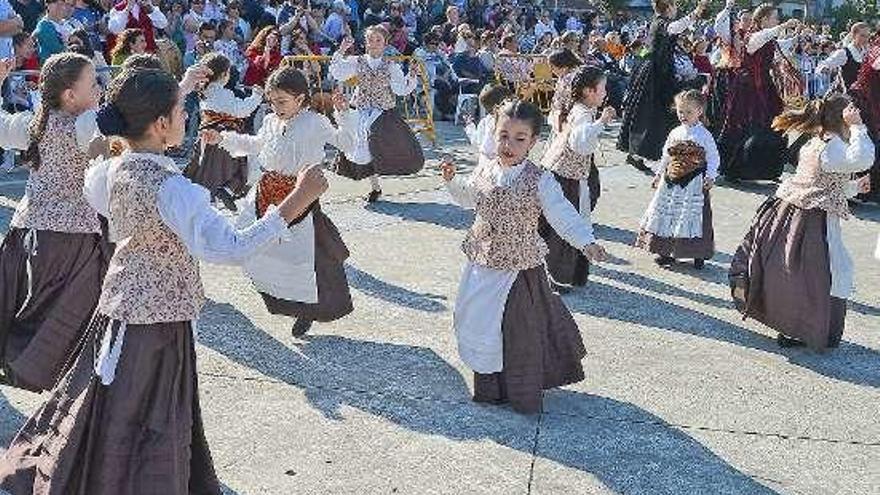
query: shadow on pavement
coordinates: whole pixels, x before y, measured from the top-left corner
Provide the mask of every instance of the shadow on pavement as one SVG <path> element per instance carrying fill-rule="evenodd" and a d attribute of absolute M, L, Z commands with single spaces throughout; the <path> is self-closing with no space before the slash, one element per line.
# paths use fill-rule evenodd
<path fill-rule="evenodd" d="M 8 446 L 12 439 L 28 418 L 16 409 L 8 400 L 4 394 L 0 393 L 0 444 L 4 449 Z"/>
<path fill-rule="evenodd" d="M 537 447 L 535 443 L 536 417 L 519 415 L 506 408 L 476 405 L 469 400 L 470 393 L 462 376 L 430 348 L 358 340 L 336 336 L 310 335 L 292 349 L 252 324 L 250 320 L 229 304 L 209 303 L 200 325 L 200 343 L 275 380 L 302 388 L 311 406 L 330 419 L 344 421 L 343 408 L 355 408 L 418 433 L 465 441 L 485 440 L 595 475 L 607 488 L 620 493 L 694 493 L 771 494 L 775 492 L 743 474 L 689 436 L 639 407 L 608 398 L 564 390 L 547 394 L 565 410 L 582 411 L 584 415 L 546 413 L 541 421 Z"/>
<path fill-rule="evenodd" d="M 345 270 L 351 287 L 369 296 L 376 298 L 401 306 L 421 311 L 432 312 L 441 312 L 446 310 L 446 306 L 441 301 L 445 301 L 447 297 L 434 294 L 417 292 L 383 281 L 368 273 L 361 270 L 350 264 L 345 264 Z"/>
<path fill-rule="evenodd" d="M 377 202 L 368 204 L 365 208 L 369 211 L 410 221 L 431 224 L 451 229 L 462 230 L 469 228 L 473 221 L 474 215 L 472 211 L 451 204 L 428 202 Z"/>
<path fill-rule="evenodd" d="M 663 282 L 640 274 L 629 272 L 608 269 L 597 265 L 591 265 L 591 272 L 597 276 L 613 280 L 634 287 L 650 291 L 659 294 L 677 297 L 682 297 L 703 304 L 709 305 L 720 308 L 726 308 L 735 309 L 732 301 L 688 290 L 682 287 Z"/>
<path fill-rule="evenodd" d="M 618 321 L 623 321 L 660 329 L 693 335 L 785 356 L 791 364 L 804 367 L 824 376 L 854 384 L 880 387 L 880 352 L 854 343 L 844 341 L 839 348 L 825 353 L 818 353 L 802 348 L 782 349 L 770 338 L 703 313 L 664 301 L 652 296 L 635 293 L 592 280 L 577 298 L 572 295 L 564 297 L 567 305 L 573 312 Z"/>

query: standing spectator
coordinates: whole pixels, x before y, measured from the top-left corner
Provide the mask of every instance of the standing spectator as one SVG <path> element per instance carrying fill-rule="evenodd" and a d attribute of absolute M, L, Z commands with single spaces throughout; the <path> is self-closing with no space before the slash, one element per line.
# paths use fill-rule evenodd
<path fill-rule="evenodd" d="M 152 52 L 156 51 L 155 36 L 156 30 L 166 28 L 168 24 L 167 18 L 159 8 L 154 7 L 151 0 L 125 0 L 116 4 L 109 14 L 108 29 L 115 36 L 120 35 L 125 29 L 134 28 L 141 29 L 144 35 L 147 51 Z M 108 44 L 111 49 L 115 43 L 115 38 L 108 38 Z"/>
<path fill-rule="evenodd" d="M 256 36 L 246 51 L 246 55 L 249 61 L 247 70 L 245 74 L 244 83 L 249 86 L 262 86 L 268 76 L 272 72 L 279 66 L 281 61 L 280 45 L 281 35 L 274 26 L 266 26 Z"/>
<path fill-rule="evenodd" d="M 145 36 L 142 30 L 135 28 L 130 28 L 123 31 L 119 36 L 111 53 L 111 64 L 115 66 L 121 66 L 129 56 L 136 54 L 141 54 L 146 52 L 146 41 Z"/>
<path fill-rule="evenodd" d="M 42 65 L 51 55 L 65 51 L 66 47 L 66 40 L 69 33 L 69 28 L 63 23 L 69 17 L 72 12 L 72 0 L 50 0 L 47 4 L 46 14 L 37 24 L 34 34 L 36 38 L 39 58 Z"/>
<path fill-rule="evenodd" d="M 192 50 L 187 51 L 184 57 L 184 67 L 188 68 L 195 64 L 205 55 L 213 50 L 214 43 L 217 38 L 217 28 L 212 22 L 206 22 L 199 28 L 198 37 Z"/>
<path fill-rule="evenodd" d="M 292 38 L 293 31 L 298 28 L 307 31 L 309 27 L 308 21 L 306 17 L 307 13 L 303 6 L 301 5 L 300 0 L 287 0 L 281 7 L 277 17 L 277 22 L 279 31 L 282 36 L 281 43 L 281 51 L 282 55 L 286 55 L 290 54 L 293 39 Z"/>
<path fill-rule="evenodd" d="M 551 39 L 556 37 L 558 33 L 548 11 L 544 10 L 534 27 L 534 35 L 536 39 L 540 41 L 547 32 L 551 35 Z"/>
<path fill-rule="evenodd" d="M 186 33 L 184 25 L 185 7 L 181 0 L 175 0 L 171 5 L 167 16 L 168 24 L 165 30 L 167 37 L 175 43 L 181 52 L 186 51 Z"/>
<path fill-rule="evenodd" d="M 8 0 L 15 11 L 23 20 L 23 29 L 25 32 L 32 33 L 36 28 L 37 23 L 43 14 L 45 9 L 43 2 L 39 0 Z"/>
<path fill-rule="evenodd" d="M 336 45 L 340 42 L 346 31 L 346 18 L 351 12 L 344 0 L 335 0 L 332 11 L 325 21 L 323 27 L 324 34 Z"/>
<path fill-rule="evenodd" d="M 0 0 L 0 59 L 7 59 L 12 57 L 14 53 L 14 48 L 13 37 L 21 33 L 24 26 L 22 18 L 15 12 L 8 0 Z"/>
<path fill-rule="evenodd" d="M 89 42 L 92 49 L 101 50 L 103 46 L 102 34 L 106 34 L 106 26 L 103 19 L 105 14 L 102 9 L 91 0 L 76 0 L 75 6 L 71 17 L 79 22 L 89 37 Z"/>
<path fill-rule="evenodd" d="M 201 26 L 209 21 L 205 11 L 205 0 L 191 0 L 190 5 L 190 11 L 183 17 L 183 24 L 186 43 L 184 51 L 188 52 L 193 50 L 197 41 L 199 30 Z"/>
<path fill-rule="evenodd" d="M 442 26 L 442 37 L 441 41 L 447 46 L 453 46 L 456 40 L 457 29 L 460 23 L 460 16 L 459 9 L 454 6 L 449 6 L 446 11 L 446 21 Z"/>
<path fill-rule="evenodd" d="M 218 30 L 218 39 L 213 43 L 214 50 L 224 55 L 229 60 L 231 68 L 229 80 L 235 83 L 245 73 L 247 66 L 247 59 L 242 51 L 238 42 L 235 37 L 235 26 L 232 20 L 226 19 L 219 23 Z"/>
<path fill-rule="evenodd" d="M 252 30 L 250 25 L 245 19 L 241 17 L 242 11 L 242 7 L 238 0 L 230 0 L 226 8 L 227 19 L 231 22 L 234 27 L 235 39 L 240 43 L 246 43 L 250 41 L 252 36 Z"/>

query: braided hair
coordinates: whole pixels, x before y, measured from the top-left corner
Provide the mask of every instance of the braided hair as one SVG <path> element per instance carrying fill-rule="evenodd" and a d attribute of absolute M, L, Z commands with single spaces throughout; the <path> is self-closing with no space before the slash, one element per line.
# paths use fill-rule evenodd
<path fill-rule="evenodd" d="M 70 52 L 65 52 L 49 56 L 41 71 L 39 87 L 41 94 L 41 102 L 28 129 L 30 137 L 29 146 L 22 155 L 23 160 L 34 170 L 39 169 L 41 158 L 39 152 L 39 144 L 43 137 L 50 112 L 60 110 L 62 106 L 62 96 L 65 91 L 72 88 L 78 81 L 83 70 L 93 65 L 90 59 L 82 55 Z"/>

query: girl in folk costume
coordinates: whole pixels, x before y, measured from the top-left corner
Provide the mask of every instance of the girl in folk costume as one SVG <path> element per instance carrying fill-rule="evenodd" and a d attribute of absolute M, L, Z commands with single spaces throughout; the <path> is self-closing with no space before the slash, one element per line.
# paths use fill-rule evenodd
<path fill-rule="evenodd" d="M 600 134 L 616 114 L 611 107 L 606 107 L 598 121 L 595 117 L 598 107 L 602 105 L 606 96 L 606 75 L 602 69 L 584 65 L 573 72 L 574 76 L 570 79 L 572 87 L 566 91 L 573 96 L 574 103 L 564 116 L 564 125 L 551 142 L 542 160 L 542 166 L 553 174 L 554 179 L 558 182 L 566 200 L 588 221 L 600 194 L 599 175 L 592 155 L 598 147 Z M 539 230 L 548 247 L 546 263 L 552 286 L 556 291 L 564 292 L 568 290 L 567 286 L 582 286 L 586 284 L 589 271 L 589 261 L 578 246 L 574 246 L 558 233 L 551 223 L 542 220 Z"/>
<path fill-rule="evenodd" d="M 778 343 L 784 346 L 805 344 L 818 350 L 839 345 L 844 326 L 847 300 L 853 289 L 853 265 L 843 242 L 840 221 L 849 217 L 847 197 L 867 189 L 868 180 L 850 181 L 850 175 L 871 167 L 875 151 L 858 111 L 844 95 L 833 94 L 822 99 L 810 102 L 803 111 L 785 113 L 774 120 L 774 128 L 780 131 L 794 130 L 815 136 L 802 148 L 796 173 L 780 186 L 774 198 L 768 199 L 759 209 L 743 242 L 734 255 L 729 274 L 734 301 L 746 317 L 752 317 L 779 332 Z"/>
<path fill-rule="evenodd" d="M 470 143 L 478 153 L 480 161 L 496 159 L 497 147 L 494 139 L 497 108 L 507 99 L 514 95 L 506 85 L 486 85 L 481 91 L 479 97 L 480 103 L 487 113 L 476 126 L 471 120 L 465 127 L 465 132 Z M 469 114 L 466 118 L 470 118 Z"/>
<path fill-rule="evenodd" d="M 202 138 L 216 143 L 234 156 L 258 155 L 264 173 L 245 201 L 245 207 L 238 220 L 239 224 L 247 224 L 264 215 L 268 207 L 281 201 L 296 183 L 297 173 L 310 166 L 320 165 L 324 159 L 326 143 L 342 149 L 349 149 L 354 146 L 358 114 L 350 108 L 340 92 L 333 95 L 337 110 L 336 119 L 344 129 L 337 130 L 324 115 L 309 110 L 309 88 L 305 76 L 292 66 L 276 70 L 266 82 L 267 97 L 275 112 L 266 117 L 257 135 L 250 136 L 228 131 L 220 133 L 211 130 Z M 295 317 L 293 336 L 306 334 L 313 321 L 326 322 L 341 318 L 353 310 L 344 264 L 349 252 L 338 231 L 316 202 L 307 214 L 279 240 L 246 261 L 243 266 L 263 298 L 269 312 Z"/>
<path fill-rule="evenodd" d="M 742 64 L 742 56 L 745 49 L 745 43 L 746 31 L 751 27 L 751 13 L 747 10 L 742 11 L 735 22 L 731 17 L 736 3 L 735 0 L 728 0 L 725 7 L 715 18 L 714 29 L 720 43 L 721 56 L 714 73 L 712 80 L 711 97 L 707 106 L 707 119 L 709 123 L 709 128 L 715 133 L 719 132 L 725 112 L 725 108 L 730 81 Z"/>
<path fill-rule="evenodd" d="M 466 181 L 456 176 L 454 165 L 447 162 L 440 167 L 454 201 L 476 210 L 476 218 L 463 243 L 466 259 L 455 307 L 454 322 L 460 356 L 474 371 L 474 402 L 508 403 L 518 412 L 535 413 L 541 409 L 542 390 L 577 382 L 584 378 L 581 362 L 586 352 L 576 324 L 559 296 L 551 292 L 543 265 L 546 247 L 538 232 L 541 215 L 569 242 L 592 260 L 605 260 L 605 250 L 596 244 L 589 218 L 582 217 L 565 198 L 555 178 L 528 160 L 528 153 L 537 141 L 543 119 L 538 109 L 527 103 L 511 100 L 499 110 L 496 131 L 498 159 L 479 166 Z"/>
<path fill-rule="evenodd" d="M 849 92 L 855 104 L 861 111 L 868 129 L 869 135 L 875 143 L 880 142 L 880 34 L 874 40 L 871 47 L 865 57 L 855 82 L 850 88 Z M 877 149 L 877 155 L 873 165 L 870 170 L 870 192 L 859 197 L 863 199 L 871 199 L 875 201 L 880 201 L 880 149 Z"/>
<path fill-rule="evenodd" d="M 674 96 L 679 92 L 679 85 L 675 71 L 675 55 L 679 36 L 692 27 L 708 6 L 706 0 L 702 0 L 695 11 L 676 21 L 670 20 L 678 14 L 674 0 L 654 0 L 655 17 L 650 28 L 651 49 L 647 60 L 639 66 L 632 78 L 628 96 L 624 108 L 622 127 L 618 140 L 618 149 L 632 155 L 627 161 L 643 171 L 650 171 L 638 157 L 654 162 L 660 159 L 664 140 L 668 134 L 677 124 L 677 119 L 671 110 Z"/>
<path fill-rule="evenodd" d="M 360 114 L 358 128 L 358 145 L 349 153 L 340 153 L 337 165 L 337 174 L 357 180 L 370 177 L 371 191 L 366 198 L 368 202 L 376 202 L 381 194 L 378 175 L 406 175 L 418 172 L 424 165 L 423 151 L 413 132 L 396 110 L 396 95 L 409 95 L 416 87 L 418 81 L 412 69 L 408 76 L 404 75 L 399 65 L 383 58 L 388 36 L 387 30 L 377 25 L 367 29 L 365 35 L 366 54 L 361 56 L 344 56 L 354 43 L 350 37 L 345 39 L 333 57 L 329 69 L 332 76 L 341 82 L 357 77 L 357 85 L 352 102 Z"/>
<path fill-rule="evenodd" d="M 552 53 L 548 58 L 552 71 L 557 80 L 551 103 L 551 107 L 548 119 L 552 134 L 560 132 L 565 122 L 565 118 L 574 103 L 572 96 L 572 80 L 578 67 L 584 64 L 570 49 L 562 49 Z"/>
<path fill-rule="evenodd" d="M 815 70 L 817 74 L 829 74 L 837 70 L 836 82 L 833 87 L 835 91 L 844 93 L 849 91 L 851 87 L 856 81 L 863 62 L 869 48 L 871 35 L 871 25 L 865 22 L 857 22 L 851 26 L 845 46 L 835 51 L 828 57 L 817 65 Z"/>
<path fill-rule="evenodd" d="M 115 4 L 108 14 L 108 29 L 110 33 L 107 41 L 108 49 L 112 49 L 115 45 L 117 36 L 127 29 L 139 29 L 143 31 L 145 38 L 147 51 L 151 53 L 156 52 L 155 31 L 159 29 L 165 29 L 168 25 L 168 20 L 159 7 L 154 6 L 152 0 L 125 0 Z"/>
<path fill-rule="evenodd" d="M 248 98 L 239 98 L 226 86 L 230 76 L 230 60 L 221 54 L 213 51 L 202 58 L 201 64 L 212 71 L 207 87 L 202 91 L 200 128 L 241 132 L 246 118 L 254 112 L 262 101 L 262 92 L 257 86 Z M 237 210 L 234 199 L 245 195 L 248 181 L 248 164 L 247 157 L 233 157 L 225 150 L 202 140 L 197 142 L 191 161 L 184 174 L 194 182 L 203 186 L 222 201 L 227 208 L 233 211 Z"/>
<path fill-rule="evenodd" d="M 102 228 L 97 213 L 87 202 L 82 191 L 89 160 L 88 149 L 96 130 L 95 113 L 99 91 L 94 65 L 87 57 L 70 53 L 52 55 L 43 67 L 40 78 L 42 101 L 36 113 L 0 114 L 0 147 L 26 150 L 24 158 L 32 164 L 24 194 L 15 211 L 0 250 L 0 354 L 6 383 L 40 392 L 52 388 L 60 377 L 86 327 L 97 302 L 108 253 L 101 237 Z M 0 79 L 5 79 L 11 67 L 11 61 L 0 62 Z"/>
<path fill-rule="evenodd" d="M 173 77 L 163 71 L 142 69 L 125 71 L 112 82 L 105 106 L 99 111 L 98 120 L 102 133 L 125 138 L 129 152 L 95 166 L 89 173 L 85 190 L 90 203 L 108 217 L 110 237 L 118 242 L 104 280 L 96 313 L 74 359 L 74 363 L 44 404 L 23 426 L 0 461 L 0 488 L 13 493 L 75 493 L 129 495 L 147 492 L 175 495 L 221 493 L 204 433 L 199 404 L 194 342 L 195 321 L 205 300 L 197 259 L 218 263 L 239 263 L 286 232 L 288 223 L 303 214 L 326 188 L 326 181 L 316 167 L 300 173 L 295 190 L 276 208 L 248 228 L 238 231 L 211 205 L 207 191 L 182 176 L 172 160 L 162 155 L 167 147 L 181 144 L 185 130 L 183 103 Z"/>
<path fill-rule="evenodd" d="M 721 156 L 721 173 L 729 179 L 776 179 L 781 175 L 785 143 L 782 137 L 771 130 L 771 121 L 783 111 L 782 87 L 778 87 L 772 75 L 774 70 L 785 62 L 780 51 L 780 44 L 790 44 L 794 39 L 778 40 L 786 29 L 798 27 L 799 22 L 793 18 L 780 26 L 775 5 L 765 4 L 756 9 L 752 16 L 752 27 L 746 38 L 746 47 L 740 67 L 730 79 L 724 115 L 718 138 Z"/>
<path fill-rule="evenodd" d="M 658 171 L 653 184 L 656 191 L 641 222 L 636 245 L 658 255 L 656 262 L 662 266 L 670 265 L 678 258 L 691 258 L 697 270 L 703 268 L 705 260 L 714 256 L 714 235 L 709 191 L 713 186 L 718 173 L 720 158 L 714 139 L 701 121 L 707 104 L 706 97 L 697 90 L 688 90 L 677 95 L 675 99 L 676 112 L 681 124 L 671 132 L 666 142 Z"/>

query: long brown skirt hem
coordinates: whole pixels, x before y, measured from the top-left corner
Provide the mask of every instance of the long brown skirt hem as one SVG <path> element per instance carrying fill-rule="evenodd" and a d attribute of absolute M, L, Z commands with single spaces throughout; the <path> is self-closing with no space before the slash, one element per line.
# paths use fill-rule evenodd
<path fill-rule="evenodd" d="M 846 310 L 845 302 L 830 295 L 831 276 L 826 234 L 826 213 L 819 209 L 805 210 L 776 198 L 769 198 L 759 209 L 746 236 L 734 255 L 729 272 L 729 278 L 734 301 L 745 317 L 751 317 L 785 335 L 800 340 L 817 351 L 839 342 Z"/>
<path fill-rule="evenodd" d="M 679 259 L 711 259 L 715 253 L 713 221 L 713 214 L 711 204 L 710 194 L 707 190 L 704 194 L 702 237 L 696 238 L 675 238 L 663 237 L 641 229 L 635 241 L 635 246 L 657 255 Z"/>
<path fill-rule="evenodd" d="M 393 175 L 408 175 L 415 174 L 423 168 L 425 161 L 423 149 L 409 126 L 401 117 L 397 111 L 392 109 L 384 111 L 371 126 L 368 144 L 372 160 L 369 164 L 356 164 L 347 159 L 342 153 L 338 153 L 334 171 L 339 175 L 355 180 L 361 180 L 374 175 L 386 176 Z"/>
<path fill-rule="evenodd" d="M 545 261 L 548 273 L 554 283 L 575 286 L 584 286 L 588 280 L 590 269 L 590 263 L 580 250 L 572 246 L 558 235 L 542 215 L 540 222 L 539 230 L 547 245 L 548 251 Z M 554 173 L 566 199 L 578 210 L 580 203 L 580 181 L 566 178 Z M 594 165 L 588 178 L 590 193 L 590 204 L 591 212 L 595 207 L 601 190 L 599 182 L 598 170 Z"/>
<path fill-rule="evenodd" d="M 544 266 L 539 266 L 519 273 L 509 293 L 502 322 L 503 352 L 503 370 L 497 373 L 487 374 L 474 373 L 474 402 L 508 403 L 518 412 L 529 414 L 541 411 L 543 390 L 579 382 L 585 378 L 581 362 L 586 352 L 578 327 L 561 298 L 550 291 Z"/>
<path fill-rule="evenodd" d="M 78 348 L 75 365 L 65 376 L 42 407 L 28 420 L 0 461 L 0 487 L 13 494 L 82 495 L 219 495 L 220 489 L 204 434 L 198 397 L 195 350 L 191 324 L 187 322 L 127 326 L 114 381 L 106 387 L 94 374 L 95 353 L 105 332 L 119 336 L 120 324 L 97 314 Z"/>
<path fill-rule="evenodd" d="M 31 255 L 31 276 L 27 276 L 28 250 L 24 243 L 29 230 L 13 228 L 7 234 L 0 249 L 0 339 L 2 343 L 2 362 L 7 382 L 18 387 L 38 392 L 51 389 L 72 364 L 76 345 L 83 336 L 98 300 L 110 249 L 98 234 L 35 231 L 35 254 Z"/>
<path fill-rule="evenodd" d="M 328 217 L 318 207 L 312 211 L 313 215 L 315 242 L 315 270 L 317 282 L 318 303 L 306 303 L 281 299 L 259 291 L 268 311 L 273 314 L 289 316 L 301 319 L 320 322 L 334 321 L 350 314 L 353 310 L 350 289 L 344 267 L 344 262 L 349 256 L 349 252 L 336 227 Z"/>

